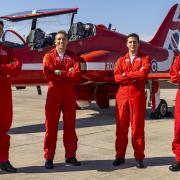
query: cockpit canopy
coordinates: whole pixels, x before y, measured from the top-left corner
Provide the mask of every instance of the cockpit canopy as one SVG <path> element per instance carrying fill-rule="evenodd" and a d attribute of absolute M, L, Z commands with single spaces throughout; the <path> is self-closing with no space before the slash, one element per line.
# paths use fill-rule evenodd
<path fill-rule="evenodd" d="M 20 45 L 19 47 L 23 46 L 26 42 L 32 49 L 41 47 L 42 43 L 51 45 L 54 41 L 55 33 L 60 30 L 65 30 L 68 32 L 73 22 L 74 16 L 75 13 L 76 15 L 78 8 L 73 8 L 75 9 L 52 9 L 27 11 L 18 13 L 16 13 L 4 16 L 1 16 L 0 19 L 4 21 L 5 27 L 4 29 L 5 31 L 3 38 L 4 43 L 5 42 L 12 42 L 12 43 Z M 33 46 L 34 42 L 36 44 L 34 48 Z"/>
<path fill-rule="evenodd" d="M 65 30 L 68 34 L 69 40 L 71 41 L 89 37 L 96 35 L 96 29 L 94 24 L 88 23 L 84 24 L 81 22 L 73 23 L 74 17 L 78 9 L 74 8 L 75 9 L 52 9 L 27 11 L 8 15 L 0 17 L 0 19 L 4 21 L 5 26 L 5 30 L 4 34 L 2 38 L 3 43 L 10 47 L 17 48 L 22 48 L 27 44 L 31 50 L 38 49 L 54 45 L 54 41 L 56 33 L 60 30 Z"/>

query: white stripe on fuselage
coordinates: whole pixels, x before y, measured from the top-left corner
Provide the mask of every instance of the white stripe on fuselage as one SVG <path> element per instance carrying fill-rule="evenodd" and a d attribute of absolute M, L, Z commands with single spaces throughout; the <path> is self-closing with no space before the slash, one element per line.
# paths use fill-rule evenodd
<path fill-rule="evenodd" d="M 43 70 L 43 66 L 42 63 L 31 63 L 29 64 L 23 64 L 22 69 L 23 70 Z"/>
<path fill-rule="evenodd" d="M 105 69 L 106 63 L 104 62 L 99 62 L 101 63 L 97 62 L 88 62 L 86 63 L 81 63 L 81 70 L 91 70 L 104 71 Z M 23 70 L 43 70 L 43 66 L 42 63 L 30 63 L 28 64 L 23 64 L 22 69 Z"/>
<path fill-rule="evenodd" d="M 89 70 L 104 71 L 105 69 L 105 62 L 87 62 L 85 63 L 81 63 L 81 70 Z"/>
<path fill-rule="evenodd" d="M 103 62 L 99 62 L 93 63 L 95 62 L 88 62 L 90 63 L 86 63 L 87 67 L 87 70 L 97 70 L 102 71 L 100 70 L 105 70 L 105 63 Z"/>
<path fill-rule="evenodd" d="M 113 71 L 114 69 L 115 62 L 84 62 L 85 63 L 80 63 L 81 65 L 81 70 L 98 71 Z M 164 61 L 160 61 L 153 59 L 153 60 L 157 62 L 158 68 L 157 66 L 157 71 L 165 71 L 169 70 L 169 69 L 171 65 L 173 60 L 173 53 L 172 51 L 168 51 L 168 58 Z M 43 66 L 42 63 L 30 63 L 28 64 L 23 64 L 22 69 L 23 70 L 43 70 Z"/>

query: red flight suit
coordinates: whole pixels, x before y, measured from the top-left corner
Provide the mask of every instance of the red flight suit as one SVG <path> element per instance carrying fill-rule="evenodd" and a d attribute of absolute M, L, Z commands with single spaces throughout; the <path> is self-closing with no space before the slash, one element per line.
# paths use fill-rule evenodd
<path fill-rule="evenodd" d="M 115 145 L 116 153 L 116 158 L 120 158 L 124 159 L 125 157 L 126 148 L 128 143 L 128 131 L 129 125 L 131 122 L 131 127 L 132 143 L 134 151 L 134 155 L 136 160 L 143 160 L 145 156 L 144 153 L 145 146 L 144 133 L 144 116 L 146 108 L 146 104 L 145 85 L 149 70 L 150 66 L 149 57 L 145 55 L 140 53 L 136 56 L 131 64 L 130 58 L 128 52 L 126 55 L 118 59 L 114 70 L 115 82 L 120 85 L 118 91 L 116 95 L 116 141 Z M 125 76 L 121 75 L 125 72 Z"/>
<path fill-rule="evenodd" d="M 179 85 L 179 89 L 177 90 L 176 99 L 175 108 L 175 112 L 174 131 L 174 137 L 172 145 L 172 150 L 176 156 L 176 161 L 179 162 L 180 162 L 180 56 L 177 56 L 172 66 L 171 67 L 170 71 L 171 81 L 174 83 L 178 83 Z"/>
<path fill-rule="evenodd" d="M 13 112 L 12 107 L 12 94 L 11 89 L 10 76 L 13 76 L 20 72 L 21 68 L 22 65 L 20 61 L 15 58 L 11 58 L 10 51 L 2 44 L 0 44 L 0 163 L 5 162 L 7 162 L 9 159 L 10 138 L 10 137 L 7 133 L 11 127 L 12 121 Z"/>
<path fill-rule="evenodd" d="M 65 149 L 65 157 L 67 158 L 76 157 L 77 143 L 78 140 L 76 134 L 75 128 L 76 108 L 75 82 L 79 81 L 80 75 L 80 67 L 79 58 L 72 53 L 73 52 L 66 51 L 63 59 L 60 58 L 55 48 L 45 55 L 43 62 L 44 66 L 44 74 L 48 82 L 48 90 L 45 109 L 45 113 L 46 117 L 45 122 L 46 131 L 44 143 L 44 159 L 52 160 L 54 157 L 56 147 L 58 127 L 59 120 L 61 110 L 63 113 L 63 141 Z M 63 74 L 59 75 L 55 74 L 55 70 L 61 70 Z M 74 72 L 67 72 L 72 67 L 74 68 Z"/>

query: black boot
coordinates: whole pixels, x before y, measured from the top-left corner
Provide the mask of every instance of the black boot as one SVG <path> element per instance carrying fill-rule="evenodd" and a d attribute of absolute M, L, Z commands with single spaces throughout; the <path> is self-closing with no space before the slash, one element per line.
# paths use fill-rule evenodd
<path fill-rule="evenodd" d="M 113 166 L 118 166 L 124 163 L 125 163 L 125 159 L 120 158 L 116 158 L 113 162 Z"/>
<path fill-rule="evenodd" d="M 80 162 L 74 157 L 70 158 L 66 158 L 65 162 L 66 160 L 66 163 L 72 164 L 74 166 L 81 166 L 81 162 Z"/>
<path fill-rule="evenodd" d="M 0 169 L 5 171 L 8 172 L 14 173 L 17 172 L 17 169 L 11 165 L 9 161 L 5 162 L 1 162 L 0 165 Z"/>
<path fill-rule="evenodd" d="M 169 165 L 169 170 L 172 171 L 180 171 L 180 162 L 174 162 L 170 167 Z"/>
<path fill-rule="evenodd" d="M 147 166 L 144 165 L 143 160 L 136 160 L 136 167 L 139 168 L 145 168 Z"/>
<path fill-rule="evenodd" d="M 46 160 L 45 163 L 45 168 L 48 169 L 53 169 L 54 167 L 53 160 Z"/>

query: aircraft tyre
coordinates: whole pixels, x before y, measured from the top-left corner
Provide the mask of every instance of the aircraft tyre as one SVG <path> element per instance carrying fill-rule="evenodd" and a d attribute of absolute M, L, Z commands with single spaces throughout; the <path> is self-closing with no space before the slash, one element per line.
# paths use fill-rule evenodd
<path fill-rule="evenodd" d="M 153 119 L 159 119 L 167 117 L 173 117 L 173 113 L 169 111 L 168 112 L 168 107 L 167 102 L 163 99 L 162 98 L 158 107 L 155 112 L 152 112 L 150 116 L 152 120 Z"/>
<path fill-rule="evenodd" d="M 109 107 L 109 98 L 105 90 L 105 86 L 101 85 L 97 86 L 96 85 L 95 94 L 94 98 L 98 106 L 102 109 L 110 108 Z"/>

